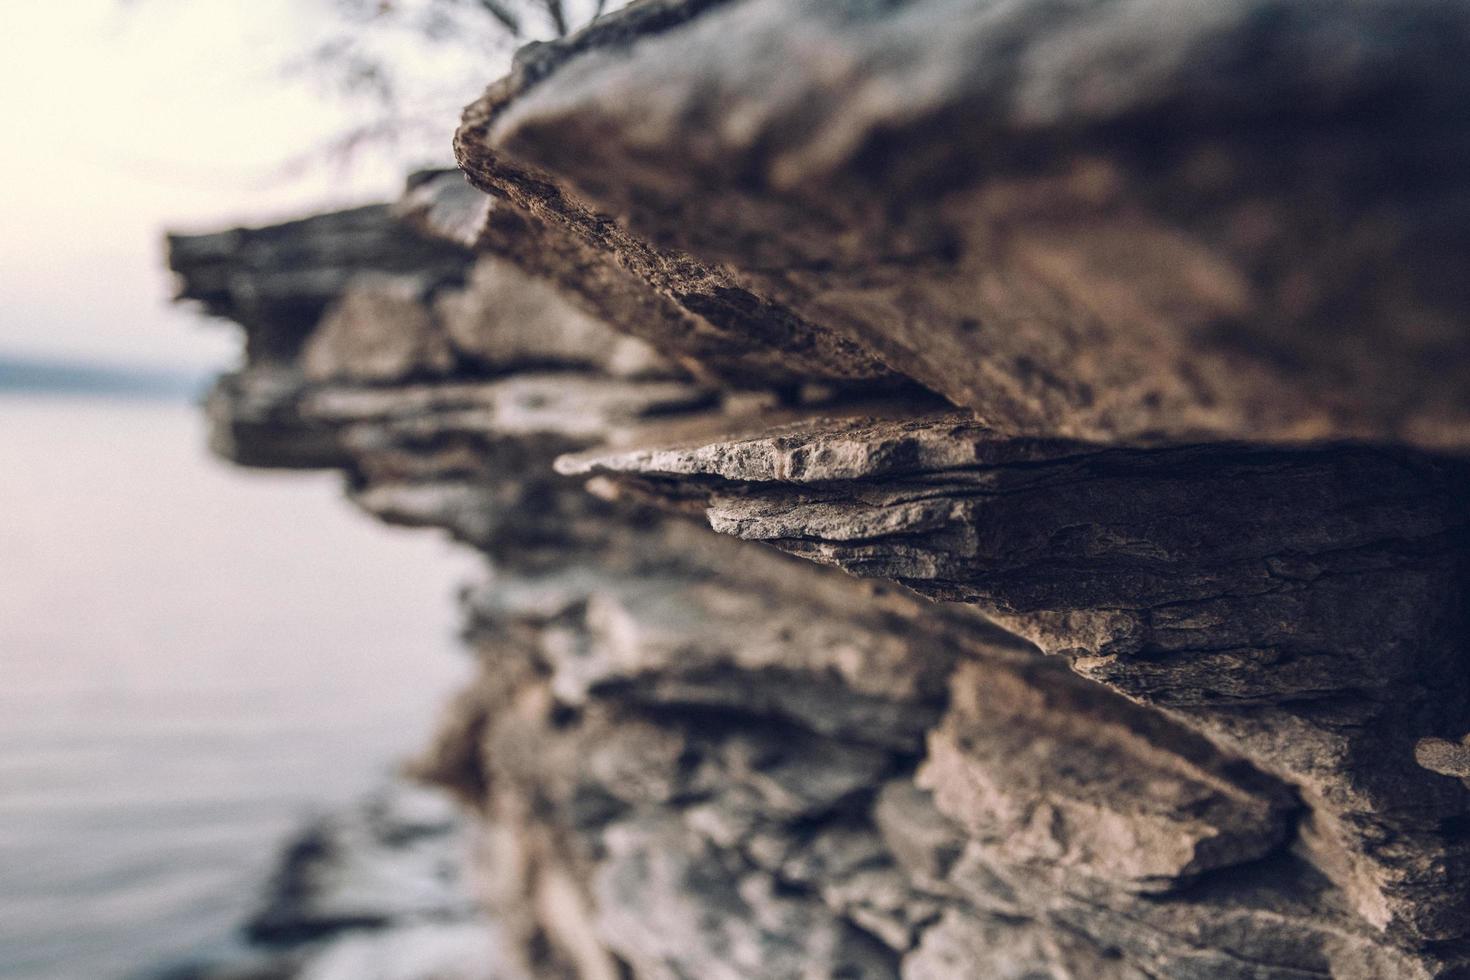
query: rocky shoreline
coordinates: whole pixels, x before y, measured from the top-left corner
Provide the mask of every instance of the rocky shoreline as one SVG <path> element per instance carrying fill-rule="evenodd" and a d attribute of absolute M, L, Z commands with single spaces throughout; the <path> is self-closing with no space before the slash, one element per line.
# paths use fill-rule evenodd
<path fill-rule="evenodd" d="M 475 846 L 473 830 L 446 794 L 402 780 L 382 786 L 354 806 L 313 819 L 285 844 L 256 912 L 240 927 L 241 950 L 215 959 L 185 962 L 147 973 L 151 980 L 497 980 L 500 937 L 478 899 L 470 876 Z"/>
<path fill-rule="evenodd" d="M 481 673 L 450 709 L 420 773 L 456 793 L 482 838 L 473 876 L 498 952 L 471 965 L 508 977 L 657 978 L 1449 978 L 1470 976 L 1470 799 L 1461 737 L 1470 729 L 1470 296 L 1458 271 L 1470 254 L 1463 105 L 1470 13 L 1439 2 L 1021 3 L 642 0 L 559 43 L 533 46 L 467 110 L 455 144 L 462 172 L 415 174 L 398 203 L 169 241 L 183 296 L 245 328 L 247 362 L 210 395 L 215 450 L 245 465 L 340 468 L 350 500 L 386 522 L 443 529 L 485 557 L 486 576 L 465 595 L 465 639 Z"/>

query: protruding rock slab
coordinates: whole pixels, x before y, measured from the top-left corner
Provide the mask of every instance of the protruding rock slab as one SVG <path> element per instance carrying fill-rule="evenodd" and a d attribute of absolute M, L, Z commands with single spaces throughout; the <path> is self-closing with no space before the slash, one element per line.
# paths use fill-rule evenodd
<path fill-rule="evenodd" d="M 334 302 L 304 345 L 301 362 L 308 379 L 319 382 L 336 381 L 383 383 L 450 374 L 456 360 L 447 335 L 432 318 L 423 285 L 416 277 L 363 276 L 352 282 Z"/>
<path fill-rule="evenodd" d="M 1369 921 L 1429 935 L 1456 936 L 1466 926 L 1465 883 L 1470 881 L 1470 851 L 1452 827 L 1467 802 L 1460 788 L 1413 765 L 1416 740 L 1460 725 L 1466 703 L 1463 539 L 1470 522 L 1465 463 L 1371 448 L 1268 449 L 1235 445 L 1114 447 L 1055 440 L 1008 439 L 960 415 L 865 414 L 859 409 L 844 417 L 812 416 L 702 441 L 690 432 L 665 444 L 563 458 L 562 473 L 600 475 L 639 497 L 705 511 L 713 528 L 869 577 L 892 578 L 928 595 L 977 603 L 996 620 L 1127 696 L 1169 707 L 1198 729 L 1298 787 L 1315 813 L 1308 839 Z"/>
<path fill-rule="evenodd" d="M 898 4 L 751 1 L 657 5 L 535 52 L 467 111 L 456 149 L 471 180 L 663 292 L 720 311 L 711 318 L 815 377 L 819 351 L 843 343 L 951 398 L 1006 432 L 1108 439 L 1156 435 L 1284 441 L 1352 437 L 1470 450 L 1470 292 L 1460 271 L 1470 259 L 1470 129 L 1456 109 L 1469 98 L 1470 10 L 1442 0 L 1232 0 L 1213 4 L 924 1 Z M 561 262 L 563 279 L 597 293 L 597 278 Z M 725 295 L 753 315 L 737 324 Z M 802 325 L 787 336 L 768 327 L 778 320 Z"/>
<path fill-rule="evenodd" d="M 1177 890 L 1202 874 L 1258 859 L 1278 848 L 1287 836 L 1290 800 L 1277 786 L 1237 765 L 1232 773 L 1213 748 L 1151 712 L 1140 709 L 1090 683 L 1054 672 L 1024 673 L 1003 668 L 968 665 L 954 673 L 949 713 L 930 736 L 928 759 L 919 775 L 918 784 L 933 791 L 939 808 L 1006 864 L 1047 866 L 1137 893 Z"/>
<path fill-rule="evenodd" d="M 256 461 L 328 460 L 345 469 L 352 498 L 385 520 L 448 529 L 488 558 L 486 581 L 468 600 L 466 638 L 482 664 L 423 769 L 467 799 L 484 827 L 486 899 L 525 972 L 556 977 L 1042 975 L 1277 980 L 1464 976 L 1470 855 L 1459 738 L 1470 728 L 1466 606 L 1463 316 L 1437 255 L 1460 256 L 1462 167 L 1456 99 L 1459 8 L 1430 2 L 1237 0 L 1207 8 L 1142 1 L 1005 4 L 644 0 L 562 43 L 532 48 L 469 114 L 458 145 L 484 195 L 449 175 L 419 175 L 391 216 L 415 228 L 404 254 L 314 276 L 317 232 L 368 220 L 352 212 L 240 237 L 176 242 L 186 282 L 247 325 L 249 364 L 214 399 L 222 445 Z M 298 236 L 302 257 L 273 266 L 250 249 Z M 1381 95 L 1391 111 L 1380 133 L 1361 113 Z M 414 256 L 427 233 L 455 259 Z"/>
<path fill-rule="evenodd" d="M 546 177 L 488 149 L 483 137 L 504 103 L 549 74 L 569 51 L 632 43 L 646 31 L 657 32 L 685 22 L 716 3 L 705 0 L 655 0 L 634 5 L 595 22 L 574 39 L 522 49 L 511 77 L 492 86 L 485 99 L 469 108 L 456 142 L 471 182 L 496 198 L 477 247 L 507 258 L 529 272 L 549 279 L 577 300 L 586 311 L 651 344 L 697 376 L 745 388 L 820 382 L 851 388 L 908 387 L 907 381 L 880 361 L 871 350 L 830 327 L 810 321 L 790 308 L 746 287 L 728 268 L 697 259 L 688 253 L 628 233 L 604 215 L 593 212 Z"/>
<path fill-rule="evenodd" d="M 544 280 L 532 277 L 506 261 L 490 255 L 477 260 L 465 289 L 446 292 L 438 298 L 433 309 L 455 348 L 470 360 L 496 371 L 557 366 L 593 370 L 623 377 L 677 376 L 683 373 L 639 339 L 620 333 L 572 305 L 557 289 Z"/>
<path fill-rule="evenodd" d="M 445 284 L 461 283 L 472 258 L 465 248 L 412 233 L 392 213 L 389 205 L 374 205 L 258 228 L 242 228 L 202 235 L 169 235 L 169 266 L 180 277 L 179 299 L 200 301 L 207 313 L 236 321 L 246 329 L 246 353 L 251 364 L 280 366 L 292 363 L 329 305 L 340 297 L 350 282 L 364 276 L 412 277 L 425 294 Z"/>

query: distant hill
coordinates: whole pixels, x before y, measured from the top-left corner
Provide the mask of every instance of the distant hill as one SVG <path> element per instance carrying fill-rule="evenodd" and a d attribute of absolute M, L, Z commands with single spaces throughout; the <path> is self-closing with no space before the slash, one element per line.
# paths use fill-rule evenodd
<path fill-rule="evenodd" d="M 141 369 L 85 362 L 0 355 L 0 393 L 44 393 L 173 400 L 194 398 L 202 392 L 207 381 L 207 374 L 157 369 Z"/>

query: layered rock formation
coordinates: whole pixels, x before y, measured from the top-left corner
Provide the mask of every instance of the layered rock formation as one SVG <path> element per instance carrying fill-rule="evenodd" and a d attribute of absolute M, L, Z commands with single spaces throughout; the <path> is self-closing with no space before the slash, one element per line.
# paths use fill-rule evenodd
<path fill-rule="evenodd" d="M 1466 664 L 1470 520 L 1470 302 L 1459 267 L 1470 255 L 1464 91 L 1470 20 L 1464 5 L 1430 0 L 1016 3 L 643 0 L 558 44 L 534 46 L 466 112 L 456 143 L 464 173 L 417 175 L 397 205 L 171 242 L 183 294 L 246 327 L 248 360 L 211 397 L 216 449 L 246 464 L 343 468 L 352 500 L 388 522 L 443 528 L 487 557 L 486 579 L 466 594 L 466 640 L 484 670 L 454 706 L 421 771 L 458 792 L 485 830 L 484 897 L 507 941 L 500 974 L 533 977 L 875 977 L 1346 978 L 1470 976 L 1470 674 Z"/>

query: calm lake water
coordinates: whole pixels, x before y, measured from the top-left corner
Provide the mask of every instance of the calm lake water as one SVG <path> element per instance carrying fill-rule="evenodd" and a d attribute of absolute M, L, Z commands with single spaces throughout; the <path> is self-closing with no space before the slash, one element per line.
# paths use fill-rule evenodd
<path fill-rule="evenodd" d="M 12 980 L 107 980 L 185 955 L 219 950 L 252 907 L 281 842 L 309 815 L 354 800 L 427 740 L 437 707 L 470 670 L 455 641 L 454 589 L 474 569 L 469 557 L 434 534 L 391 530 L 356 512 L 342 497 L 336 475 L 242 472 L 206 455 L 201 411 L 185 403 L 0 395 L 0 976 Z"/>

